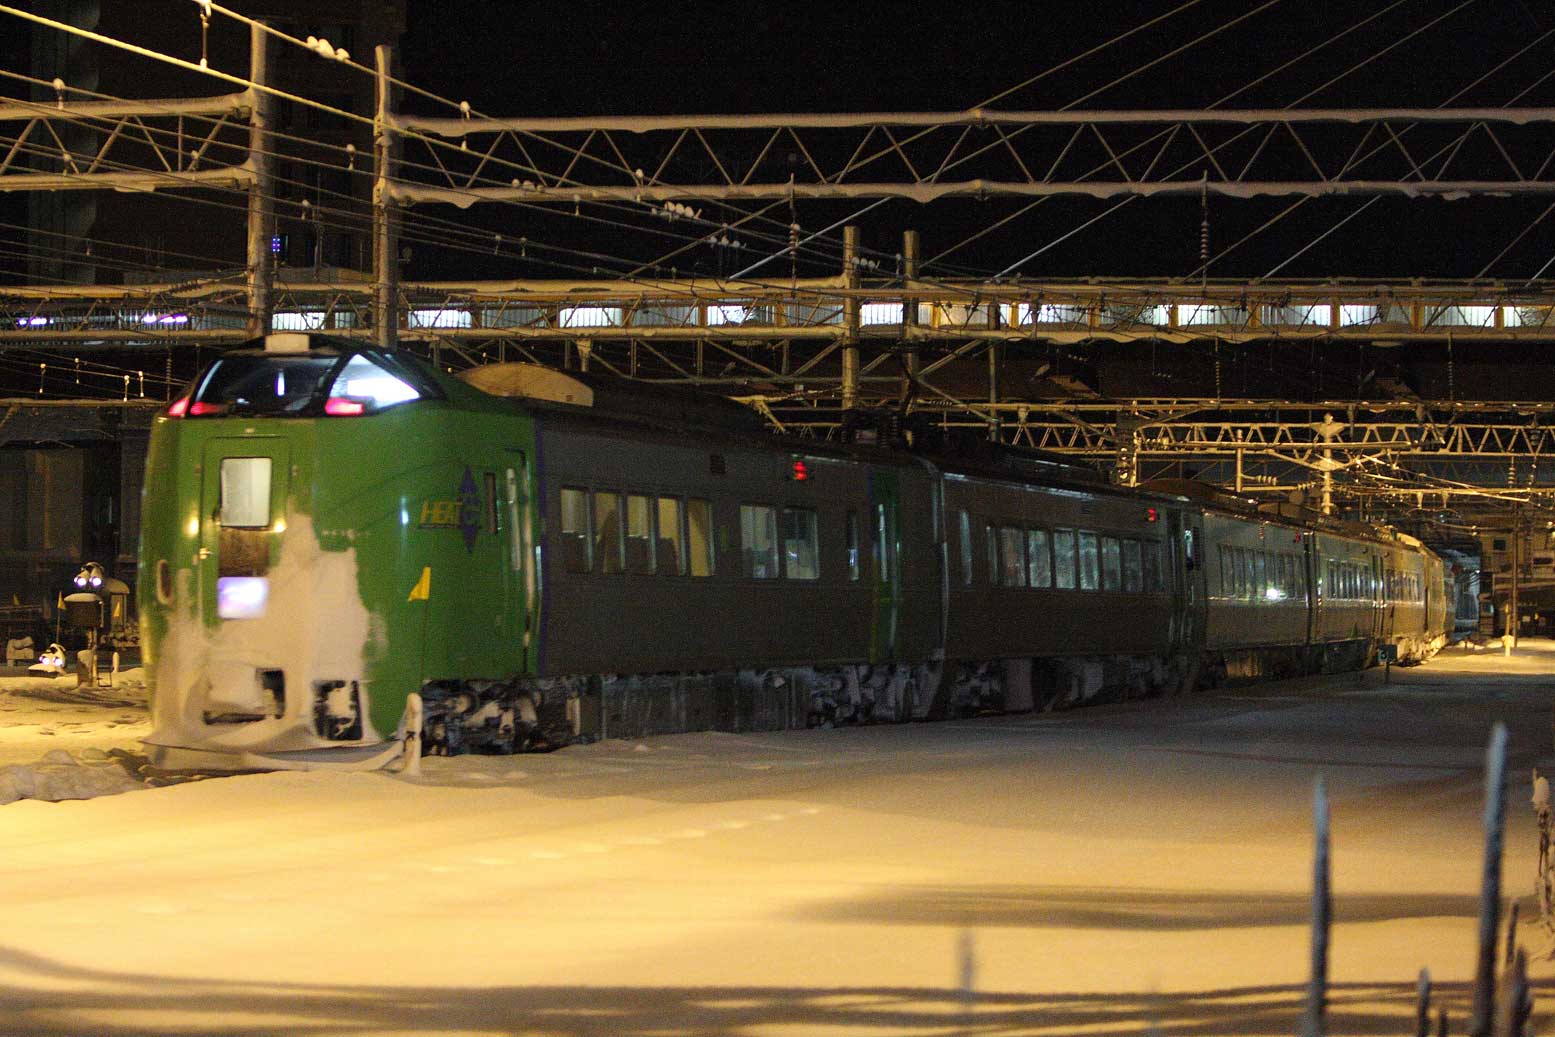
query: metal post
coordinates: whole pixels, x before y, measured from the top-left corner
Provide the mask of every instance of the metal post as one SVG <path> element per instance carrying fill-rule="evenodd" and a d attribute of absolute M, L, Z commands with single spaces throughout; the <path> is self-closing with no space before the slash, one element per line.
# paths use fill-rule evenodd
<path fill-rule="evenodd" d="M 997 340 L 989 342 L 987 357 L 988 371 L 989 439 L 998 443 L 1001 433 L 1001 422 L 999 408 L 999 379 L 1002 344 Z M 1000 327 L 999 303 L 989 301 L 986 325 L 989 330 L 996 330 Z"/>
<path fill-rule="evenodd" d="M 904 386 L 905 393 L 911 393 L 920 372 L 920 353 L 910 336 L 911 330 L 918 325 L 918 303 L 912 293 L 919 269 L 920 243 L 919 231 L 906 229 L 903 236 L 903 339 L 907 344 L 904 351 L 905 381 L 910 384 Z"/>
<path fill-rule="evenodd" d="M 1479 922 L 1479 938 L 1472 1012 L 1469 1030 L 1470 1037 L 1490 1037 L 1494 1015 L 1495 954 L 1499 925 L 1502 844 L 1505 808 L 1505 775 L 1507 732 L 1505 725 L 1499 722 L 1494 725 L 1487 750 L 1485 770 L 1484 847 Z"/>
<path fill-rule="evenodd" d="M 389 192 L 390 180 L 393 174 L 394 134 L 390 123 L 392 112 L 390 89 L 391 49 L 387 44 L 375 47 L 376 79 L 376 109 L 374 127 L 373 252 L 375 286 L 374 316 L 375 340 L 380 347 L 393 349 L 397 344 L 399 270 L 397 221 L 394 203 Z"/>
<path fill-rule="evenodd" d="M 1239 495 L 1244 492 L 1244 449 L 1239 446 L 1235 452 L 1235 465 L 1234 488 L 1235 493 Z"/>
<path fill-rule="evenodd" d="M 844 322 L 845 336 L 842 347 L 841 395 L 843 411 L 851 411 L 857 406 L 859 370 L 859 355 L 858 340 L 860 305 L 855 291 L 859 287 L 858 256 L 858 227 L 846 226 L 843 230 L 843 276 L 848 291 L 844 301 Z"/>
<path fill-rule="evenodd" d="M 1504 642 L 1509 649 L 1516 647 L 1519 631 L 1520 552 L 1521 523 L 1519 510 L 1514 508 L 1512 534 L 1510 542 L 1511 552 L 1511 589 L 1506 633 L 1508 639 Z"/>
<path fill-rule="evenodd" d="M 274 231 L 273 162 L 269 154 L 268 132 L 272 116 L 272 101 L 269 93 L 257 88 L 267 84 L 267 34 L 262 24 L 255 22 L 250 31 L 250 80 L 255 86 L 250 88 L 249 154 L 247 163 L 255 175 L 248 192 L 247 211 L 246 279 L 248 295 L 247 334 L 252 337 L 264 336 L 271 330 L 273 303 L 272 287 L 274 263 L 269 245 Z"/>

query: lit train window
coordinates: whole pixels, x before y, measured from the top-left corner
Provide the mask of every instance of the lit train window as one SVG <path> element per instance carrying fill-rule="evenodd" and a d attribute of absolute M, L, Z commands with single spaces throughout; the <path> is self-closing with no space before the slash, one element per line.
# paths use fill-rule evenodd
<path fill-rule="evenodd" d="M 740 508 L 741 536 L 745 575 L 758 579 L 776 579 L 779 575 L 776 509 L 770 506 L 742 504 Z"/>
<path fill-rule="evenodd" d="M 645 495 L 630 494 L 625 497 L 626 506 L 625 545 L 626 572 L 643 576 L 655 572 L 655 550 L 653 524 L 653 499 Z"/>
<path fill-rule="evenodd" d="M 1121 566 L 1121 552 L 1120 543 L 1116 538 L 1103 537 L 1101 542 L 1102 584 L 1104 590 L 1115 591 L 1122 589 Z"/>
<path fill-rule="evenodd" d="M 355 355 L 347 362 L 335 378 L 329 394 L 330 398 L 345 398 L 362 402 L 372 409 L 379 409 L 421 398 L 421 393 L 406 381 L 367 356 Z"/>
<path fill-rule="evenodd" d="M 270 507 L 272 459 L 267 457 L 227 457 L 220 461 L 220 506 L 219 521 L 222 526 L 232 528 L 264 528 L 270 524 Z"/>
<path fill-rule="evenodd" d="M 1143 588 L 1142 560 L 1140 543 L 1136 540 L 1127 539 L 1122 542 L 1123 552 L 1123 591 L 1131 593 L 1139 593 Z"/>
<path fill-rule="evenodd" d="M 593 496 L 594 544 L 594 556 L 598 560 L 601 572 L 608 574 L 618 574 L 623 572 L 623 534 L 620 495 L 610 491 L 596 491 Z"/>
<path fill-rule="evenodd" d="M 711 504 L 705 500 L 692 498 L 686 501 L 687 517 L 687 554 L 691 576 L 697 578 L 711 577 L 715 571 L 715 560 L 713 550 Z"/>
<path fill-rule="evenodd" d="M 1054 586 L 1059 589 L 1074 589 L 1076 585 L 1076 564 L 1075 535 L 1073 530 L 1057 529 L 1053 533 L 1054 575 Z"/>
<path fill-rule="evenodd" d="M 1098 590 L 1100 585 L 1099 543 L 1097 534 L 1081 530 L 1078 535 L 1079 589 L 1084 590 Z"/>
<path fill-rule="evenodd" d="M 1034 529 L 1027 532 L 1027 548 L 1028 582 L 1032 588 L 1048 588 L 1052 582 L 1052 559 L 1047 531 L 1042 529 Z"/>
<path fill-rule="evenodd" d="M 560 546 L 564 567 L 569 572 L 588 573 L 591 568 L 591 536 L 589 516 L 588 495 L 582 489 L 562 488 L 561 493 L 561 531 Z"/>
<path fill-rule="evenodd" d="M 658 534 L 656 568 L 659 573 L 665 575 L 686 575 L 686 558 L 683 546 L 683 509 L 679 499 L 662 497 L 657 501 L 657 518 Z"/>
<path fill-rule="evenodd" d="M 785 575 L 788 579 L 814 580 L 819 578 L 819 560 L 818 521 L 816 511 L 805 508 L 784 508 L 782 514 Z"/>
<path fill-rule="evenodd" d="M 1027 583 L 1025 548 L 1023 530 L 1011 527 L 1000 527 L 999 534 L 1000 583 L 1005 586 L 1016 587 L 1025 587 Z"/>

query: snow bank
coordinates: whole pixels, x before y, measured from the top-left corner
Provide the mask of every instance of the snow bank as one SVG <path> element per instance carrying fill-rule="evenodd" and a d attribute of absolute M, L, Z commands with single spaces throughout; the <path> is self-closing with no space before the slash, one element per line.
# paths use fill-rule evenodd
<path fill-rule="evenodd" d="M 139 772 L 138 762 L 126 754 L 111 757 L 106 753 L 88 750 L 79 754 L 79 758 L 63 750 L 52 750 L 37 762 L 0 767 L 0 805 L 26 799 L 53 802 L 90 799 L 146 787 L 148 782 Z"/>

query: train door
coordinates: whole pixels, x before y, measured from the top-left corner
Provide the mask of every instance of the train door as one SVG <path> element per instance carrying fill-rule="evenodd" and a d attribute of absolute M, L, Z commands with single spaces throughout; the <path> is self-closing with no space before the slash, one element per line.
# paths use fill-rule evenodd
<path fill-rule="evenodd" d="M 508 451 L 501 476 L 501 525 L 505 533 L 504 553 L 508 559 L 504 570 L 507 586 L 505 615 L 510 616 L 509 641 L 520 646 L 519 667 L 522 672 L 531 672 L 535 651 L 538 599 L 532 546 L 535 520 L 527 458 L 524 451 L 516 448 Z"/>
<path fill-rule="evenodd" d="M 284 533 L 288 477 L 288 442 L 280 437 L 227 437 L 209 440 L 205 447 L 201 484 L 201 514 L 198 518 L 198 593 L 203 621 L 209 626 L 220 620 L 263 617 L 267 604 L 270 572 L 278 534 Z"/>
<path fill-rule="evenodd" d="M 871 578 L 873 582 L 870 662 L 875 663 L 894 661 L 898 650 L 898 629 L 901 600 L 901 553 L 899 519 L 900 486 L 896 471 L 873 469 L 870 474 L 869 491 L 873 549 Z"/>
<path fill-rule="evenodd" d="M 1175 647 L 1191 649 L 1203 644 L 1205 618 L 1204 557 L 1202 516 L 1188 512 L 1169 512 L 1169 528 L 1172 538 L 1172 564 L 1176 577 L 1174 591 L 1174 613 L 1175 635 L 1173 639 Z"/>

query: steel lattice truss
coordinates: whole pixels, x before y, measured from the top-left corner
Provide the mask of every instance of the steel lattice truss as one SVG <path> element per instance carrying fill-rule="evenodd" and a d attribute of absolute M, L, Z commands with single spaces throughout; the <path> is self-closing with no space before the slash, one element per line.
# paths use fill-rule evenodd
<path fill-rule="evenodd" d="M 545 119 L 461 119 L 396 117 L 409 163 L 424 171 L 419 184 L 396 184 L 393 195 L 401 202 L 602 201 L 737 200 L 898 197 L 925 203 L 950 197 L 1081 195 L 1102 198 L 1208 192 L 1227 196 L 1368 194 L 1455 195 L 1466 193 L 1545 194 L 1555 190 L 1555 109 L 1461 109 L 1105 111 L 1005 111 L 974 109 L 960 112 Z M 434 139 L 460 139 L 459 153 L 427 146 Z"/>
<path fill-rule="evenodd" d="M 216 97 L 166 100 L 61 102 L 57 106 L 11 97 L 0 99 L 0 191 L 191 188 L 204 186 L 245 187 L 255 179 L 247 147 L 248 120 L 254 102 L 250 91 Z"/>

